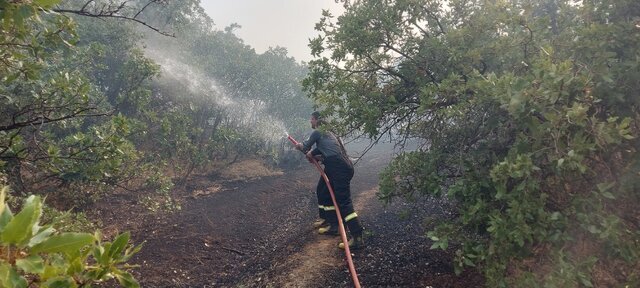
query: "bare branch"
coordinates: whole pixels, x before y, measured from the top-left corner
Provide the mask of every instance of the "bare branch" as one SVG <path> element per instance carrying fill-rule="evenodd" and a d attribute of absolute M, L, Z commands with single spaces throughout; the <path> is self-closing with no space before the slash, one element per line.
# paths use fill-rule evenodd
<path fill-rule="evenodd" d="M 104 5 L 99 9 L 90 12 L 87 8 L 95 0 L 88 0 L 79 10 L 71 9 L 53 9 L 54 12 L 63 13 L 74 14 L 87 17 L 102 18 L 113 18 L 126 20 L 135 22 L 144 26 L 164 36 L 175 37 L 173 33 L 169 33 L 161 30 L 137 18 L 149 5 L 159 2 L 156 0 L 151 0 L 146 4 L 132 16 L 120 14 L 126 7 L 127 1 L 122 1 L 118 6 Z"/>
<path fill-rule="evenodd" d="M 421 63 L 417 61 L 412 57 L 386 42 L 385 42 L 383 47 L 391 50 L 399 54 L 409 60 L 415 63 L 416 67 L 417 67 L 424 71 L 437 86 L 438 84 L 437 80 L 435 77 L 433 72 L 429 69 L 418 63 Z"/>
<path fill-rule="evenodd" d="M 46 116 L 38 116 L 28 120 L 21 122 L 15 122 L 11 124 L 7 125 L 0 126 L 0 131 L 8 131 L 25 127 L 31 126 L 35 124 L 45 124 L 64 120 L 77 117 L 93 117 L 106 116 L 111 115 L 111 112 L 94 114 L 82 114 L 92 110 L 96 110 L 96 108 L 86 108 L 74 111 L 70 114 L 54 118 L 50 118 Z"/>
<path fill-rule="evenodd" d="M 411 21 L 410 23 L 419 30 L 420 30 L 423 35 L 427 38 L 429 38 L 431 37 L 428 31 L 424 30 L 420 25 L 418 25 L 416 21 Z"/>
<path fill-rule="evenodd" d="M 427 9 L 427 13 L 434 18 L 434 19 L 440 30 L 435 36 L 436 37 L 440 36 L 438 35 L 446 34 L 446 32 L 439 19 L 434 13 L 428 10 Z"/>
<path fill-rule="evenodd" d="M 95 0 L 90 0 L 86 2 L 81 9 L 83 12 L 87 6 Z"/>
<path fill-rule="evenodd" d="M 152 0 L 154 1 L 150 1 L 134 15 L 133 18 L 137 18 L 139 15 L 140 14 L 150 5 L 159 1 L 155 0 Z"/>
<path fill-rule="evenodd" d="M 395 71 L 391 68 L 385 67 L 375 61 L 371 56 L 372 55 L 366 55 L 367 59 L 369 59 L 373 65 L 386 72 L 393 76 L 395 76 L 399 78 L 408 83 L 416 84 L 414 82 L 408 79 L 403 75 Z"/>
<path fill-rule="evenodd" d="M 17 131 L 16 131 L 11 135 L 7 144 L 6 147 L 2 147 L 2 148 L 0 151 L 0 155 L 2 155 L 12 147 L 13 143 L 13 142 L 20 134 L 20 130 L 19 130 Z"/>

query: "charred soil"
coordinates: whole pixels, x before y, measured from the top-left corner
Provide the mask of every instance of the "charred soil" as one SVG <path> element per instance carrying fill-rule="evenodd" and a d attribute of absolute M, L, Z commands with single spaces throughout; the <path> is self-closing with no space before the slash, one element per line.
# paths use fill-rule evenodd
<path fill-rule="evenodd" d="M 341 238 L 317 235 L 311 225 L 317 215 L 315 188 L 319 175 L 312 165 L 303 165 L 298 169 L 265 177 L 225 181 L 213 176 L 196 176 L 181 192 L 183 199 L 182 209 L 174 213 L 150 213 L 137 203 L 135 197 L 115 197 L 97 204 L 92 216 L 112 225 L 104 228 L 107 233 L 125 230 L 131 230 L 135 243 L 145 242 L 144 247 L 133 262 L 141 266 L 133 271 L 143 287 L 352 287 L 343 251 L 336 247 Z M 389 159 L 389 155 L 379 153 L 368 156 L 357 164 L 355 177 L 352 182 L 352 197 L 359 216 L 366 229 L 366 248 L 351 252 L 362 287 L 482 287 L 483 279 L 476 271 L 468 270 L 456 277 L 450 264 L 452 251 L 430 250 L 431 242 L 425 235 L 425 218 L 436 221 L 448 217 L 447 201 L 425 199 L 409 204 L 400 202 L 385 206 L 378 201 L 376 196 L 379 171 Z"/>

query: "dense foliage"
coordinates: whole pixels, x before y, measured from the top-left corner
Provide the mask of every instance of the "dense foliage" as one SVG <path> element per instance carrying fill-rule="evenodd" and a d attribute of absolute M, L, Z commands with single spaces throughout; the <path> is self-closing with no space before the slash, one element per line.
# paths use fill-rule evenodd
<path fill-rule="evenodd" d="M 336 19 L 326 11 L 316 28 L 322 33 L 310 43 L 316 58 L 310 62 L 310 74 L 304 81 L 305 89 L 344 132 L 360 133 L 375 139 L 388 135 L 397 141 L 416 140 L 421 144 L 417 149 L 400 154 L 381 175 L 380 198 L 388 202 L 400 196 L 410 200 L 419 195 L 443 195 L 453 200 L 457 208 L 454 218 L 429 232 L 434 248 L 449 249 L 449 244 L 454 243 L 456 271 L 461 271 L 466 266 L 478 266 L 485 273 L 489 286 L 549 286 L 553 287 L 638 285 L 640 278 L 640 215 L 636 209 L 640 201 L 640 159 L 638 155 L 640 124 L 640 17 L 640 4 L 636 1 L 489 1 L 373 0 L 369 1 L 344 1 L 346 13 Z"/>
<path fill-rule="evenodd" d="M 212 20 L 205 14 L 197 1 L 0 1 L 2 55 L 1 70 L 0 169 L 9 176 L 9 183 L 20 196 L 29 191 L 57 194 L 55 202 L 65 209 L 74 207 L 78 209 L 116 187 L 135 190 L 142 185 L 159 193 L 154 199 L 171 209 L 170 191 L 175 183 L 184 183 L 193 172 L 218 164 L 236 161 L 240 155 L 259 155 L 277 163 L 279 159 L 278 142 L 286 131 L 295 131 L 307 116 L 311 105 L 303 95 L 299 84 L 307 69 L 287 56 L 284 48 L 274 48 L 263 54 L 258 54 L 233 34 L 234 26 L 222 31 L 214 29 Z M 176 37 L 164 36 L 171 30 Z"/>
<path fill-rule="evenodd" d="M 123 269 L 134 250 L 125 250 L 129 234 L 118 235 L 112 243 L 102 242 L 101 235 L 78 232 L 57 233 L 50 225 L 38 226 L 43 209 L 47 219 L 60 213 L 42 204 L 41 196 L 49 197 L 47 203 L 60 210 L 82 211 L 94 201 L 117 190 L 140 194 L 138 200 L 152 209 L 172 210 L 180 207 L 171 197 L 176 184 L 184 184 L 194 172 L 206 173 L 238 160 L 241 156 L 262 157 L 276 164 L 282 157 L 279 144 L 286 131 L 297 132 L 310 113 L 311 103 L 303 94 L 299 83 L 306 74 L 306 68 L 287 55 L 286 49 L 275 47 L 260 55 L 233 34 L 235 25 L 221 31 L 215 28 L 197 0 L 184 1 L 38 0 L 0 1 L 0 184 L 11 186 L 18 206 L 21 198 L 26 199 L 20 212 L 14 216 L 2 200 L 0 207 L 0 255 L 0 287 L 24 287 L 28 284 L 46 287 L 76 287 L 116 277 L 123 286 L 137 286 L 136 281 Z"/>

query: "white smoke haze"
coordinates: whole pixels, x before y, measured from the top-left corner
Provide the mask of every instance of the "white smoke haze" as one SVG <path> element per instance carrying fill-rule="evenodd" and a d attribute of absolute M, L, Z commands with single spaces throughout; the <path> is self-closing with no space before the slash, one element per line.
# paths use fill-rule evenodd
<path fill-rule="evenodd" d="M 250 128 L 262 139 L 275 143 L 281 140 L 286 133 L 286 129 L 283 121 L 265 112 L 266 106 L 264 102 L 256 99 L 233 99 L 217 81 L 195 68 L 176 59 L 178 54 L 147 47 L 144 54 L 161 66 L 161 74 L 157 81 L 161 83 L 170 83 L 180 87 L 174 87 L 186 89 L 188 93 L 181 93 L 180 97 L 190 97 L 199 102 L 205 102 L 210 101 L 223 110 L 232 118 L 243 126 Z"/>

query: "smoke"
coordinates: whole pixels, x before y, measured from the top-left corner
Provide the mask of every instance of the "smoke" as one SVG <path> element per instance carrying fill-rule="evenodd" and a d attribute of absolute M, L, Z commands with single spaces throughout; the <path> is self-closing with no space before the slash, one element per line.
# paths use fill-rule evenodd
<path fill-rule="evenodd" d="M 280 141 L 286 133 L 286 129 L 283 121 L 272 116 L 265 111 L 266 107 L 265 103 L 257 99 L 234 99 L 230 97 L 231 93 L 229 93 L 214 79 L 206 75 L 201 71 L 190 65 L 184 63 L 175 58 L 180 54 L 163 51 L 149 47 L 145 49 L 145 55 L 161 66 L 161 77 L 157 80 L 166 85 L 172 85 L 176 91 L 188 91 L 188 93 L 179 93 L 181 97 L 190 97 L 194 103 L 213 103 L 220 109 L 224 110 L 231 118 L 241 125 L 250 129 L 262 139 L 276 143 Z"/>

